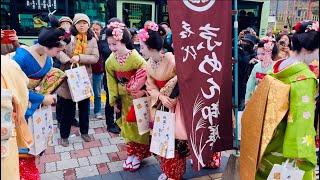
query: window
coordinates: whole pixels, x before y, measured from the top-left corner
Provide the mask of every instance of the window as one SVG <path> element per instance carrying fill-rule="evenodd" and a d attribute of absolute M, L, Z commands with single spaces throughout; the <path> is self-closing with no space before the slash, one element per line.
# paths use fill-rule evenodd
<path fill-rule="evenodd" d="M 147 4 L 129 3 L 123 3 L 123 12 L 122 10 L 123 16 L 123 21 L 126 25 L 127 27 L 140 29 L 143 28 L 145 22 L 152 19 L 152 5 Z"/>
<path fill-rule="evenodd" d="M 105 23 L 106 19 L 106 5 L 105 0 L 78 0 L 73 2 L 74 6 L 73 7 L 74 12 L 72 15 L 76 14 L 77 13 L 83 13 L 87 15 L 90 19 L 90 21 L 94 21 L 95 20 Z"/>
<path fill-rule="evenodd" d="M 1 29 L 5 30 L 6 29 L 10 29 L 11 20 L 10 11 L 10 0 L 4 0 L 4 1 L 2 0 L 1 3 Z"/>

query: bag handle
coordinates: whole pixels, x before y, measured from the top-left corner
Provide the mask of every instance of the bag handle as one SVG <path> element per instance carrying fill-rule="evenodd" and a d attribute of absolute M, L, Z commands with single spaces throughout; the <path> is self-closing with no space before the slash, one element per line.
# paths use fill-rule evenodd
<path fill-rule="evenodd" d="M 73 65 L 75 65 L 76 64 L 78 69 L 80 67 L 79 64 L 80 63 L 72 63 L 70 69 L 73 69 Z"/>

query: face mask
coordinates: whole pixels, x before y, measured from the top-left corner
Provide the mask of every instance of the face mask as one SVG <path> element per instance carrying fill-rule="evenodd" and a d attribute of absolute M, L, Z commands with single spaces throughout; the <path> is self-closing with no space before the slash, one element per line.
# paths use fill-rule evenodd
<path fill-rule="evenodd" d="M 242 44 L 241 46 L 243 50 L 247 51 L 251 51 L 252 49 L 252 47 L 250 45 L 246 44 Z"/>

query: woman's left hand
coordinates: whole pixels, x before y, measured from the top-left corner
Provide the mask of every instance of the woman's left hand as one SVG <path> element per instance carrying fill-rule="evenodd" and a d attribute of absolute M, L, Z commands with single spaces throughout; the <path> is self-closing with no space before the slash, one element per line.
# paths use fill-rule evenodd
<path fill-rule="evenodd" d="M 145 91 L 142 90 L 139 90 L 131 92 L 132 96 L 136 99 L 144 96 L 145 95 Z"/>

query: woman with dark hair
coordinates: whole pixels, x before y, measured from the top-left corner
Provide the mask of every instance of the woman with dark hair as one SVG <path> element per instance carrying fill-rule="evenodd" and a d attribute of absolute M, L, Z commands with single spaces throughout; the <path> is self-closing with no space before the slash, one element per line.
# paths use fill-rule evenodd
<path fill-rule="evenodd" d="M 276 38 L 278 53 L 275 55 L 274 60 L 275 61 L 289 57 L 292 49 L 292 41 L 290 35 L 289 35 L 285 33 L 281 33 L 283 34 L 279 34 Z"/>
<path fill-rule="evenodd" d="M 92 71 L 91 64 L 95 64 L 99 58 L 99 54 L 97 42 L 96 38 L 94 36 L 94 32 L 90 28 L 90 20 L 88 16 L 81 13 L 79 13 L 74 15 L 73 24 L 70 31 L 72 35 L 71 38 L 71 43 L 66 47 L 65 51 L 60 53 L 57 57 L 61 62 L 61 69 L 65 71 L 69 69 L 74 64 L 78 63 L 85 66 L 90 79 L 91 81 Z M 60 126 L 60 135 L 62 140 L 61 145 L 65 147 L 69 146 L 69 142 L 68 140 L 70 133 L 71 128 L 71 124 L 75 114 L 69 112 L 74 112 L 76 109 L 76 104 L 78 104 L 79 112 L 79 121 L 81 137 L 83 138 L 86 143 L 92 141 L 88 134 L 89 126 L 89 107 L 90 99 L 88 98 L 78 102 L 73 102 L 67 82 L 64 82 L 58 90 L 57 92 L 60 97 L 62 105 L 61 119 Z"/>
<path fill-rule="evenodd" d="M 316 89 L 317 81 L 315 75 L 305 63 L 299 61 L 308 61 L 314 58 L 313 54 L 318 52 L 319 48 L 319 26 L 318 22 L 312 21 L 305 21 L 297 24 L 295 27 L 296 32 L 293 36 L 292 54 L 288 58 L 277 61 L 270 72 L 260 83 L 247 105 L 242 117 L 242 125 L 240 167 L 240 179 L 252 179 L 253 176 L 256 179 L 267 179 L 268 176 L 274 177 L 278 174 L 270 174 L 271 171 L 275 164 L 282 164 L 291 160 L 296 164 L 297 168 L 304 172 L 302 180 L 311 180 L 315 179 L 316 156 L 315 147 L 315 134 L 314 123 L 315 109 L 314 98 L 316 94 Z"/>
<path fill-rule="evenodd" d="M 143 29 L 139 31 L 141 52 L 144 58 L 148 60 L 146 67 L 147 75 L 147 80 L 146 84 L 148 93 L 151 97 L 150 105 L 151 113 L 151 129 L 153 125 L 155 113 L 161 106 L 164 106 L 166 110 L 170 110 L 175 112 L 175 151 L 174 158 L 168 159 L 161 157 L 161 168 L 163 172 L 158 179 L 173 179 L 180 180 L 186 171 L 186 159 L 189 155 L 189 150 L 187 140 L 186 130 L 184 125 L 179 98 L 178 82 L 177 80 L 175 60 L 174 56 L 171 52 L 165 53 L 163 51 L 163 37 L 166 33 L 165 29 L 153 22 L 151 22 Z"/>
<path fill-rule="evenodd" d="M 251 72 L 251 73 L 247 82 L 245 100 L 245 105 L 248 102 L 252 94 L 255 90 L 257 85 L 272 68 L 273 64 L 273 59 L 274 57 L 277 53 L 277 47 L 275 43 L 275 40 L 271 37 L 263 37 L 265 38 L 261 38 L 259 44 L 258 42 L 257 54 L 257 58 L 259 61 L 258 63 L 254 65 L 254 67 Z"/>
<path fill-rule="evenodd" d="M 56 17 L 52 15 L 48 15 L 46 18 L 47 22 L 50 22 L 51 27 L 43 28 L 40 32 L 38 39 L 38 43 L 30 47 L 26 46 L 22 46 L 16 50 L 16 52 L 13 58 L 20 66 L 22 70 L 27 76 L 29 79 L 29 83 L 28 87 L 29 91 L 29 106 L 25 114 L 25 119 L 27 120 L 33 115 L 36 110 L 41 104 L 46 105 L 51 105 L 55 103 L 56 99 L 55 95 L 47 93 L 47 95 L 43 95 L 36 87 L 40 86 L 40 83 L 42 80 L 47 78 L 47 74 L 54 71 L 58 72 L 53 75 L 53 78 L 59 74 L 64 74 L 63 72 L 55 68 L 52 68 L 52 57 L 57 56 L 65 47 L 70 41 L 70 38 L 67 33 L 63 29 L 59 27 L 60 23 Z M 35 156 L 30 154 L 29 153 L 29 148 L 22 147 L 23 143 L 19 143 L 19 139 L 18 138 L 19 153 L 20 157 L 19 161 L 20 171 L 20 179 L 33 180 L 39 180 L 40 178 L 39 172 L 36 166 L 35 161 Z M 24 141 L 21 138 L 20 141 Z"/>
<path fill-rule="evenodd" d="M 136 121 L 128 121 L 127 117 L 132 104 L 133 98 L 139 98 L 145 95 L 145 91 L 139 90 L 130 94 L 127 88 L 127 85 L 132 76 L 140 69 L 145 68 L 145 60 L 140 55 L 132 46 L 131 35 L 123 23 L 115 22 L 111 22 L 106 30 L 106 35 L 109 46 L 112 53 L 106 61 L 107 82 L 109 93 L 109 100 L 110 106 L 114 107 L 115 112 L 119 113 L 121 108 L 121 117 L 116 121 L 121 130 L 121 135 L 125 140 L 127 147 L 127 156 L 128 156 L 123 165 L 123 170 L 129 170 L 132 172 L 136 171 L 140 166 L 141 160 L 150 156 L 149 147 L 149 132 L 141 135 L 139 133 Z"/>
<path fill-rule="evenodd" d="M 134 48 L 138 51 L 137 52 L 141 53 L 140 52 L 140 42 L 137 30 L 138 29 L 132 28 L 129 29 L 130 32 L 132 37 L 131 37 Z"/>

